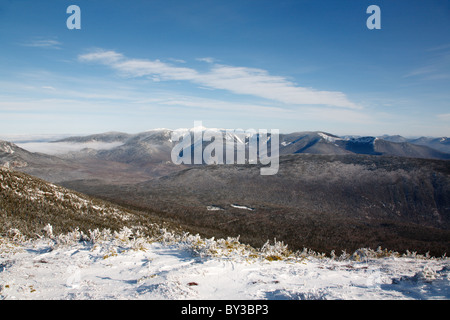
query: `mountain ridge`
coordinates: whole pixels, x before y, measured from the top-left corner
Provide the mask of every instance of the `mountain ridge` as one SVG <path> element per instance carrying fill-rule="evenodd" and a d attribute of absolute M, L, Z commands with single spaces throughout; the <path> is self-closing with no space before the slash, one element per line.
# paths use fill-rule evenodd
<path fill-rule="evenodd" d="M 185 169 L 187 165 L 176 165 L 172 162 L 171 153 L 177 142 L 172 140 L 173 129 L 156 129 L 134 134 L 130 134 L 116 131 L 84 136 L 75 136 L 44 143 L 42 150 L 66 144 L 71 151 L 75 145 L 77 150 L 59 154 L 50 154 L 39 152 L 28 152 L 24 143 L 21 148 L 12 143 L 0 141 L 0 164 L 28 173 L 52 182 L 59 182 L 83 179 L 102 179 L 117 184 L 128 183 L 132 181 L 144 181 Z M 377 156 L 395 156 L 412 158 L 439 159 L 450 160 L 450 154 L 428 147 L 426 143 L 439 144 L 444 147 L 450 140 L 444 137 L 440 138 L 415 140 L 417 144 L 406 142 L 401 136 L 383 137 L 343 137 L 322 131 L 306 131 L 279 135 L 279 155 L 298 154 L 322 154 L 329 155 L 362 154 Z M 238 135 L 218 129 L 210 130 L 219 130 L 218 134 L 223 134 L 223 140 L 224 150 L 226 143 L 234 142 L 234 149 L 243 144 L 248 154 L 248 141 L 242 141 Z M 188 132 L 198 132 L 206 128 L 195 128 L 193 129 L 179 129 Z M 198 142 L 192 140 L 191 149 Z M 91 143 L 96 143 L 97 148 L 93 148 Z M 208 142 L 203 142 L 204 149 Z"/>
<path fill-rule="evenodd" d="M 280 144 L 280 154 L 304 153 L 323 154 L 344 154 L 348 153 L 382 155 L 388 155 L 437 159 L 450 159 L 450 140 L 445 137 L 437 138 L 429 138 L 409 139 L 399 136 L 391 136 L 385 135 L 381 136 L 349 137 L 335 135 L 324 131 L 301 131 L 285 134 L 280 134 L 279 138 Z M 98 158 L 130 163 L 138 160 L 142 162 L 159 162 L 170 161 L 170 152 L 177 142 L 171 140 L 171 135 L 176 130 L 164 129 L 156 129 L 134 134 L 129 134 L 121 132 L 110 132 L 85 136 L 76 136 L 54 141 L 58 142 L 66 142 L 79 143 L 95 141 L 104 142 L 120 142 L 124 144 L 107 150 L 96 150 L 84 156 L 93 156 Z M 225 136 L 225 129 L 215 129 L 201 128 L 201 130 L 212 130 L 224 135 L 224 143 L 231 138 L 236 144 L 243 143 L 235 136 Z M 178 129 L 192 132 L 194 129 Z"/>

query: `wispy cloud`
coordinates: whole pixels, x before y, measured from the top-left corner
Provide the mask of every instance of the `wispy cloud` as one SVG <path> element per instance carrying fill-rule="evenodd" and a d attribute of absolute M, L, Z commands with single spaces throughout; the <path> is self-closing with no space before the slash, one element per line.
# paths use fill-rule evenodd
<path fill-rule="evenodd" d="M 214 63 L 215 61 L 215 59 L 211 57 L 204 57 L 202 58 L 198 58 L 195 60 L 208 63 Z"/>
<path fill-rule="evenodd" d="M 325 105 L 353 109 L 360 109 L 362 107 L 350 101 L 344 93 L 335 91 L 322 91 L 311 88 L 301 87 L 281 76 L 273 76 L 267 71 L 262 69 L 243 67 L 238 67 L 214 63 L 207 72 L 201 72 L 191 68 L 174 66 L 159 60 L 137 59 L 128 58 L 121 54 L 114 51 L 98 50 L 79 56 L 79 61 L 103 64 L 127 77 L 156 77 L 160 81 L 180 80 L 215 89 L 226 90 L 237 94 L 250 95 L 283 103 L 289 105 Z"/>
<path fill-rule="evenodd" d="M 450 49 L 450 43 L 446 43 L 448 44 L 445 44 L 438 46 L 433 47 L 428 49 L 427 51 L 440 51 L 448 49 Z"/>
<path fill-rule="evenodd" d="M 426 50 L 432 54 L 432 55 L 424 65 L 416 68 L 412 70 L 404 76 L 405 78 L 414 77 L 424 80 L 439 80 L 450 79 L 450 44 L 446 44 L 441 46 L 431 48 Z"/>
<path fill-rule="evenodd" d="M 441 63 L 436 63 L 434 64 L 433 64 L 418 68 L 413 70 L 404 76 L 406 78 L 413 77 L 417 77 L 423 80 L 439 80 L 450 79 L 450 72 L 446 71 L 445 69 L 449 66 L 445 66 Z"/>
<path fill-rule="evenodd" d="M 62 43 L 56 40 L 52 39 L 41 39 L 39 40 L 33 40 L 20 44 L 23 46 L 31 47 L 35 47 L 51 49 L 61 49 Z"/>
<path fill-rule="evenodd" d="M 186 63 L 186 61 L 182 59 L 172 58 L 168 58 L 167 60 L 177 63 Z"/>
<path fill-rule="evenodd" d="M 53 90 L 51 91 L 56 91 L 56 89 L 52 86 L 42 86 L 42 89 Z"/>

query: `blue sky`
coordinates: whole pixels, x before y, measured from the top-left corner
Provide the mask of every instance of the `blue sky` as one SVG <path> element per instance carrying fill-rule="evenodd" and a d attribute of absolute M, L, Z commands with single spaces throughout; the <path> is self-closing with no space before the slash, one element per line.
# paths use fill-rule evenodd
<path fill-rule="evenodd" d="M 343 135 L 348 134 L 370 135 L 399 134 L 406 136 L 450 136 L 450 2 L 439 0 L 369 0 L 306 0 L 284 1 L 266 0 L 166 1 L 84 0 L 59 1 L 1 0 L 0 9 L 0 135 L 15 134 L 86 134 L 110 131 L 139 132 L 154 128 L 169 128 L 192 127 L 195 120 L 202 121 L 204 126 L 234 129 L 278 129 L 282 132 L 317 130 Z M 381 30 L 370 30 L 366 27 L 367 7 L 374 4 L 381 8 Z M 66 8 L 73 3 L 81 8 L 81 30 L 68 30 Z"/>

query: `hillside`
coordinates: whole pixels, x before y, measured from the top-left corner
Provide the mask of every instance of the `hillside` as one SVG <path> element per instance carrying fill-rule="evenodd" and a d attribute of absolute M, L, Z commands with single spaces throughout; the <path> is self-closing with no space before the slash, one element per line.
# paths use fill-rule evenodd
<path fill-rule="evenodd" d="M 450 163 L 446 161 L 365 155 L 313 155 L 300 154 L 281 156 L 279 174 L 272 176 L 260 176 L 259 166 L 243 165 L 197 166 L 154 180 L 138 184 L 117 186 L 101 185 L 96 181 L 75 181 L 63 183 L 68 187 L 142 210 L 151 209 L 161 213 L 185 226 L 209 236 L 241 236 L 242 240 L 256 246 L 262 245 L 266 239 L 276 238 L 286 242 L 295 249 L 306 247 L 322 252 L 334 250 L 354 250 L 360 247 L 387 247 L 398 251 L 415 250 L 439 255 L 450 251 Z"/>
<path fill-rule="evenodd" d="M 150 167 L 136 166 L 132 164 L 105 159 L 101 159 L 96 156 L 98 150 L 84 148 L 79 151 L 62 154 L 54 155 L 37 152 L 31 152 L 12 143 L 0 140 L 0 166 L 20 171 L 53 183 L 81 179 L 99 179 L 106 183 L 117 184 L 148 180 L 155 176 L 155 171 L 157 176 L 180 168 L 174 165 L 162 165 L 158 164 Z M 47 147 L 44 150 L 52 149 L 47 146 L 55 144 L 51 142 L 43 142 Z M 72 141 L 67 143 L 74 144 Z M 38 143 L 31 143 L 35 145 Z"/>
<path fill-rule="evenodd" d="M 105 229 L 118 230 L 124 227 L 128 227 L 146 234 L 151 234 L 156 230 L 160 230 L 153 225 L 157 220 L 161 225 L 166 225 L 159 219 L 151 217 L 151 213 L 145 213 L 125 209 L 111 203 L 90 197 L 25 174 L 0 167 L 0 234 L 5 234 L 11 229 L 16 229 L 26 236 L 34 237 L 38 234 L 42 234 L 42 230 L 50 223 L 53 227 L 55 234 L 70 232 L 77 228 L 82 231 L 86 232 L 91 229 Z"/>

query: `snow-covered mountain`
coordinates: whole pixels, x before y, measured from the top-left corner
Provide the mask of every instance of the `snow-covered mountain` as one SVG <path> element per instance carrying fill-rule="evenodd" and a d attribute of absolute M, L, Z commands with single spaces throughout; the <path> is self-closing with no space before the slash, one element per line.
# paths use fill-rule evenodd
<path fill-rule="evenodd" d="M 431 148 L 433 148 L 442 152 L 450 153 L 450 138 L 446 137 L 433 138 L 431 137 L 420 137 L 422 138 L 413 139 L 409 139 L 408 142 L 414 144 L 427 146 Z"/>
<path fill-rule="evenodd" d="M 381 155 L 406 157 L 417 158 L 444 159 L 450 159 L 450 154 L 434 149 L 425 144 L 421 145 L 404 141 L 398 137 L 390 139 L 389 137 L 373 137 L 369 136 L 363 137 L 349 136 L 345 137 L 341 137 L 324 132 L 300 132 L 281 136 L 280 141 L 281 141 L 280 154 L 302 153 L 323 154 L 358 154 Z"/>
<path fill-rule="evenodd" d="M 428 137 L 410 138 L 406 138 L 402 136 L 398 135 L 385 135 L 378 137 L 381 139 L 392 142 L 399 142 L 397 143 L 405 142 L 416 145 L 425 146 L 439 151 L 445 153 L 450 153 L 450 138 L 446 137 Z"/>
<path fill-rule="evenodd" d="M 57 157 L 41 153 L 30 152 L 24 149 L 19 147 L 13 143 L 0 140 L 0 166 L 19 169 L 26 171 L 28 170 L 32 170 L 35 168 L 46 168 L 46 169 L 57 166 L 64 166 L 70 167 L 70 165 L 74 166 L 76 164 L 70 163 Z"/>
<path fill-rule="evenodd" d="M 320 131 L 311 132 L 298 132 L 287 134 L 280 134 L 280 154 L 310 153 L 315 154 L 367 154 L 439 159 L 450 159 L 450 144 L 449 139 L 445 138 L 425 139 L 407 139 L 400 136 L 360 137 L 343 137 Z M 54 143 L 84 144 L 91 143 L 107 143 L 111 145 L 93 150 L 86 145 L 86 149 L 67 153 L 64 157 L 69 158 L 96 158 L 127 163 L 147 164 L 152 163 L 163 163 L 171 160 L 170 153 L 177 141 L 172 141 L 173 130 L 167 129 L 157 129 L 135 134 L 130 134 L 115 132 L 78 137 L 72 137 L 60 140 Z M 248 145 L 248 139 L 243 141 L 242 136 L 222 129 L 201 127 L 188 129 L 176 129 L 182 132 L 191 132 L 193 139 L 192 144 L 193 148 L 198 142 L 195 137 L 202 137 L 198 133 L 206 130 L 217 132 L 217 136 L 222 135 L 224 144 L 233 141 L 237 146 L 241 144 Z M 258 132 L 254 133 L 258 138 Z M 249 137 L 254 135 L 249 133 Z"/>
<path fill-rule="evenodd" d="M 176 165 L 172 163 L 171 152 L 178 141 L 173 141 L 174 130 L 166 129 L 156 129 L 134 134 L 111 132 L 84 136 L 76 136 L 54 141 L 32 142 L 19 143 L 19 146 L 5 141 L 0 141 L 0 165 L 18 169 L 49 181 L 56 182 L 85 179 L 107 181 L 120 184 L 146 180 L 166 175 L 184 169 L 186 165 Z M 409 142 L 399 136 L 367 137 L 343 137 L 320 131 L 314 132 L 298 132 L 279 135 L 279 155 L 297 154 L 324 154 L 328 155 L 359 154 L 395 156 L 415 158 L 450 159 L 450 154 L 432 148 L 427 145 L 437 146 L 444 151 L 450 140 L 443 138 L 431 139 L 420 139 Z M 202 133 L 207 129 L 223 137 L 223 145 L 234 143 L 234 150 L 242 146 L 248 151 L 249 138 L 243 139 L 242 135 L 222 129 L 200 128 L 177 129 L 179 132 L 192 133 L 191 149 L 199 145 Z M 252 139 L 259 140 L 258 132 L 248 134 Z M 203 142 L 204 149 L 210 142 Z"/>

